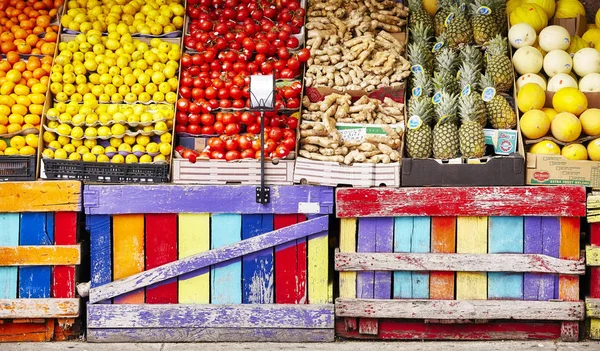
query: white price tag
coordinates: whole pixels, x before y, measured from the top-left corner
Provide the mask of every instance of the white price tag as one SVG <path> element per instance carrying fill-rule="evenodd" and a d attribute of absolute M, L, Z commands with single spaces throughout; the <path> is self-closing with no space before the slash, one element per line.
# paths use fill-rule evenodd
<path fill-rule="evenodd" d="M 363 128 L 345 129 L 339 130 L 340 133 L 343 141 L 364 141 L 366 137 L 367 131 L 365 127 L 361 127 Z"/>

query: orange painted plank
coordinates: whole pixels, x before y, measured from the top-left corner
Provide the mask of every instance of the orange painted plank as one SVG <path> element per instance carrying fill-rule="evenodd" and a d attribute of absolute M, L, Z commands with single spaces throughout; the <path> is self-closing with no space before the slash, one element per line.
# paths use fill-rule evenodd
<path fill-rule="evenodd" d="M 561 230 L 559 254 L 559 258 L 564 259 L 569 259 L 578 260 L 580 255 L 580 217 L 560 217 Z M 559 275 L 559 299 L 566 301 L 579 301 L 579 276 Z"/>
<path fill-rule="evenodd" d="M 130 215 L 113 215 L 113 280 L 124 278 L 144 271 L 144 214 L 134 214 Z M 128 304 L 135 304 L 144 303 L 144 288 L 122 296 L 113 298 L 115 303 Z"/>
<path fill-rule="evenodd" d="M 54 319 L 48 319 L 43 323 L 12 323 L 10 322 L 0 323 L 0 342 L 36 342 L 51 341 L 54 333 Z"/>
<path fill-rule="evenodd" d="M 456 253 L 456 217 L 431 217 L 431 253 Z M 455 272 L 430 272 L 430 299 L 444 300 L 448 299 L 451 300 L 455 298 L 454 294 L 455 288 Z"/>
<path fill-rule="evenodd" d="M 35 266 L 58 265 L 76 265 L 80 264 L 80 245 L 66 245 L 64 246 L 20 246 L 0 247 L 0 266 Z"/>
<path fill-rule="evenodd" d="M 81 183 L 78 181 L 49 181 L 47 182 L 12 182 L 0 183 L 0 212 L 48 212 L 77 211 L 81 211 Z"/>

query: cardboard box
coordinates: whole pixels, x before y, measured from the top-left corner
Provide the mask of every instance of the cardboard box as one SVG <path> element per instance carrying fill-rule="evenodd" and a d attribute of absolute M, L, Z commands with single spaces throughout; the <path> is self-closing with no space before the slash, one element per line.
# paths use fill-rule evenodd
<path fill-rule="evenodd" d="M 561 26 L 567 29 L 567 30 L 571 36 L 577 35 L 581 37 L 587 29 L 587 21 L 585 16 L 578 15 L 576 18 L 553 18 L 552 24 Z"/>
<path fill-rule="evenodd" d="M 509 155 L 517 152 L 518 142 L 518 136 L 519 134 L 517 130 L 509 130 L 503 129 L 499 130 L 493 129 L 484 129 L 485 139 L 486 145 L 490 145 L 494 147 L 494 153 L 498 155 Z"/>
<path fill-rule="evenodd" d="M 529 185 L 581 185 L 589 187 L 600 187 L 600 162 L 596 161 L 583 161 L 569 160 L 560 155 L 543 155 L 527 153 L 527 162 L 526 183 Z"/>

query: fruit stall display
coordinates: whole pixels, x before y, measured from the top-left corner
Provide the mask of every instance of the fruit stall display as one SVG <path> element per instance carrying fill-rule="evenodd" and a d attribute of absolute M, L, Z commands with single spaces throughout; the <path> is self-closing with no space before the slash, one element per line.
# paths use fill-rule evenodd
<path fill-rule="evenodd" d="M 291 174 L 295 157 L 299 110 L 303 86 L 303 64 L 310 56 L 309 50 L 304 48 L 304 30 L 305 6 L 299 0 L 288 0 L 275 4 L 265 1 L 238 2 L 234 1 L 188 1 L 187 13 L 190 22 L 183 41 L 185 51 L 181 61 L 182 71 L 176 117 L 176 132 L 179 140 L 174 161 L 174 182 L 221 184 L 229 182 L 256 184 L 259 180 L 260 171 L 261 143 L 260 139 L 261 121 L 260 113 L 250 111 L 250 94 L 249 87 L 251 75 L 273 75 L 276 80 L 276 111 L 265 113 L 265 158 L 274 161 L 267 163 L 267 180 L 279 184 L 291 184 Z M 274 173 L 283 172 L 280 179 L 273 177 Z M 251 174 L 240 180 L 240 173 Z"/>

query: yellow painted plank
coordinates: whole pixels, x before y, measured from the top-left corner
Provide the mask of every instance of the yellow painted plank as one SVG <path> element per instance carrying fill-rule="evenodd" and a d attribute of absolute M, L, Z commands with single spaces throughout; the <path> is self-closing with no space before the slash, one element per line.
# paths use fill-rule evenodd
<path fill-rule="evenodd" d="M 590 245 L 586 246 L 586 265 L 590 266 L 599 267 L 600 267 L 600 247 L 598 246 L 588 246 Z"/>
<path fill-rule="evenodd" d="M 596 340 L 600 340 L 600 319 L 596 318 L 591 318 L 590 321 L 590 326 L 589 337 L 592 339 Z"/>
<path fill-rule="evenodd" d="M 340 252 L 356 252 L 357 221 L 356 218 L 342 218 L 340 224 Z M 340 297 L 351 298 L 356 298 L 356 272 L 340 272 Z"/>
<path fill-rule="evenodd" d="M 330 303 L 334 302 L 330 298 L 328 275 L 328 232 L 327 232 L 309 236 L 308 244 L 308 265 L 307 269 L 308 279 L 308 299 L 310 304 L 326 303 Z"/>
<path fill-rule="evenodd" d="M 199 253 L 210 250 L 210 214 L 206 213 L 191 214 L 183 213 L 179 215 L 179 242 L 178 246 L 180 259 Z M 202 270 L 203 274 L 198 274 L 198 272 L 188 276 L 184 275 L 179 277 L 178 299 L 179 303 L 197 303 L 206 304 L 210 303 L 210 276 L 209 269 Z"/>
<path fill-rule="evenodd" d="M 0 247 L 0 266 L 25 266 L 64 265 L 80 265 L 80 245 L 65 245 L 63 246 L 22 246 Z"/>
<path fill-rule="evenodd" d="M 488 217 L 457 217 L 457 242 L 456 253 L 487 253 L 487 239 Z M 487 273 L 457 272 L 456 283 L 456 300 L 473 299 L 487 299 Z"/>
<path fill-rule="evenodd" d="M 80 211 L 82 206 L 81 187 L 81 183 L 77 181 L 46 181 L 44 182 L 14 182 L 0 183 L 0 212 L 47 212 L 70 211 Z"/>
<path fill-rule="evenodd" d="M 124 278 L 144 271 L 144 214 L 133 214 L 131 215 L 113 215 L 113 254 L 114 280 Z M 114 298 L 115 303 L 131 304 L 144 303 L 144 289 L 137 291 L 118 297 Z"/>

